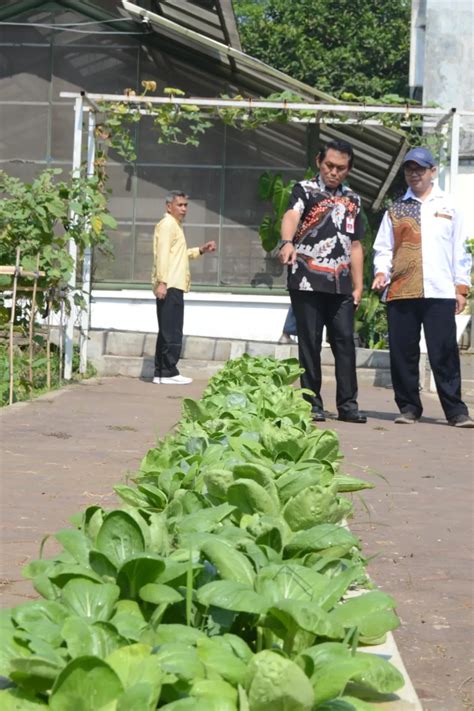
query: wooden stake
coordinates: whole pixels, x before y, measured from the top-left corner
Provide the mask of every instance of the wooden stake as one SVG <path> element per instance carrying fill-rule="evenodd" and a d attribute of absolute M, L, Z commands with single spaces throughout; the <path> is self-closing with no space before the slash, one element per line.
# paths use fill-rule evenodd
<path fill-rule="evenodd" d="M 16 263 L 13 284 L 13 288 L 11 312 L 9 340 L 9 368 L 10 372 L 9 374 L 10 378 L 9 387 L 9 404 L 11 405 L 13 402 L 14 369 L 14 355 L 13 348 L 14 326 L 14 322 L 16 306 L 16 298 L 18 274 L 20 262 L 20 256 L 21 252 L 19 247 L 16 251 Z"/>
<path fill-rule="evenodd" d="M 29 380 L 32 386 L 33 384 L 33 370 L 32 366 L 33 360 L 33 346 L 34 326 L 34 322 L 36 306 L 36 300 L 37 286 L 39 275 L 39 270 L 40 256 L 38 253 L 36 263 L 36 270 L 34 280 L 30 314 L 29 333 Z"/>

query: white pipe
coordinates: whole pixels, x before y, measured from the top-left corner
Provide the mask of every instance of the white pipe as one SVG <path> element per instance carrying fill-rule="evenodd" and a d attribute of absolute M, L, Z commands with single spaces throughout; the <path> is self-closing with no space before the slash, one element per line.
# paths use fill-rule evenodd
<path fill-rule="evenodd" d="M 322 118 L 316 116 L 313 118 L 302 118 L 292 117 L 289 119 L 290 123 L 311 124 L 324 123 L 322 124 L 358 125 L 383 127 L 387 127 L 383 121 L 375 119 L 335 118 L 334 117 Z M 445 121 L 444 119 L 449 120 L 451 116 L 451 110 L 450 113 L 438 122 L 434 120 L 424 122 L 424 127 L 436 129 L 438 125 Z M 100 106 L 85 106 L 83 110 L 86 113 L 93 111 L 100 111 Z M 135 109 L 141 115 L 148 116 L 152 115 L 149 109 Z M 399 123 L 399 128 L 410 127 L 410 122 L 403 121 Z M 251 114 L 244 114 L 247 119 Z M 89 96 L 83 97 L 87 100 Z M 388 109 L 386 113 L 390 113 Z"/>
<path fill-rule="evenodd" d="M 92 254 L 90 246 L 85 249 L 83 257 L 82 282 L 83 297 L 85 302 L 85 308 L 81 311 L 80 348 L 80 373 L 84 374 L 87 369 L 87 358 L 88 338 L 90 322 L 91 280 L 91 260 Z M 95 112 L 89 112 L 88 123 L 87 164 L 87 177 L 91 179 L 94 175 L 95 151 Z"/>
<path fill-rule="evenodd" d="M 65 338 L 64 361 L 64 380 L 70 380 L 72 376 L 72 367 L 73 345 L 75 307 L 74 304 L 73 293 L 76 287 L 76 272 L 77 248 L 73 239 L 69 239 L 69 253 L 73 260 L 73 265 L 69 281 L 69 286 L 70 292 L 69 299 L 70 311 L 67 318 Z M 73 178 L 79 177 L 80 173 L 82 149 L 83 96 L 76 96 L 74 110 L 74 135 L 72 172 Z M 75 221 L 75 216 L 72 211 L 70 217 L 71 221 Z"/>
<path fill-rule="evenodd" d="M 460 128 L 460 116 L 456 113 L 454 113 L 452 118 L 451 131 L 451 140 L 450 163 L 450 192 L 454 195 L 456 190 L 458 181 L 459 159 Z"/>
<path fill-rule="evenodd" d="M 439 132 L 443 137 L 443 141 L 440 147 L 438 167 L 438 182 L 439 186 L 442 190 L 446 190 L 446 177 L 447 169 L 446 158 L 448 153 L 449 131 L 451 119 L 449 123 L 443 123 L 439 128 Z"/>
<path fill-rule="evenodd" d="M 312 124 L 341 125 L 373 126 L 387 128 L 386 124 L 381 120 L 375 119 L 370 119 L 322 117 L 316 116 L 313 118 L 304 118 L 290 117 L 289 122 L 297 124 Z M 436 129 L 438 123 L 434 120 L 424 122 L 424 127 Z M 151 116 L 149 109 L 136 109 L 135 111 L 144 116 Z M 400 128 L 410 128 L 410 123 L 402 120 L 399 125 Z M 84 112 L 86 113 L 97 110 L 91 106 L 84 106 Z M 250 118 L 251 114 L 245 114 L 241 118 Z"/>
<path fill-rule="evenodd" d="M 136 96 L 109 94 L 92 94 L 82 94 L 86 100 L 129 103 L 137 103 L 181 105 L 192 105 L 205 107 L 246 108 L 250 111 L 258 108 L 269 109 L 277 109 L 293 111 L 315 111 L 339 113 L 383 113 L 394 114 L 443 116 L 448 112 L 442 108 L 436 108 L 386 105 L 388 106 L 353 104 L 336 104 L 305 102 L 268 101 L 257 99 L 226 99 L 166 97 Z M 74 92 L 60 92 L 61 98 L 75 98 L 79 95 Z"/>

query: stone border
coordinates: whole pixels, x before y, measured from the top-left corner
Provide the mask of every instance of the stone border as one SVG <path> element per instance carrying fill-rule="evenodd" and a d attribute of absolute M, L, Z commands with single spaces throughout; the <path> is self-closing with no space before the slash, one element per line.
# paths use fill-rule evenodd
<path fill-rule="evenodd" d="M 148 378 L 153 377 L 153 361 L 156 339 L 156 333 L 135 333 L 127 331 L 103 331 L 93 330 L 89 332 L 88 357 L 100 375 L 108 376 L 119 375 Z M 212 338 L 188 335 L 184 337 L 181 365 L 183 372 L 212 374 L 227 360 L 237 358 L 246 353 L 253 356 L 271 356 L 281 359 L 298 356 L 298 348 L 296 343 L 282 345 L 275 342 Z M 376 386 L 391 387 L 391 382 L 388 351 L 357 348 L 356 355 L 358 372 L 361 382 L 368 382 Z M 334 359 L 329 345 L 325 343 L 322 350 L 322 363 L 325 377 L 333 376 Z M 425 359 L 423 355 L 422 370 L 425 364 Z"/>

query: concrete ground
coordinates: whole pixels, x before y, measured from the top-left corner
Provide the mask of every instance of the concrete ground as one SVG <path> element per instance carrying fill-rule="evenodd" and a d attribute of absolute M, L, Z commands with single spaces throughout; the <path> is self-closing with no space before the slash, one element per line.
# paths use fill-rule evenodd
<path fill-rule="evenodd" d="M 390 389 L 362 386 L 359 405 L 370 415 L 366 426 L 329 421 L 322 426 L 335 429 L 340 437 L 345 471 L 376 483 L 376 488 L 355 498 L 356 515 L 350 524 L 352 531 L 362 539 L 366 554 L 373 557 L 368 569 L 376 584 L 396 598 L 402 623 L 394 637 L 425 711 L 461 711 L 474 708 L 473 679 L 474 638 L 472 545 L 474 538 L 473 474 L 474 430 L 459 430 L 446 426 L 436 396 L 424 394 L 425 417 L 413 427 L 392 424 L 395 410 Z M 18 604 L 35 595 L 28 581 L 21 579 L 20 567 L 37 557 L 42 537 L 68 525 L 68 516 L 87 506 L 96 503 L 108 508 L 116 503 L 111 487 L 135 472 L 148 448 L 169 431 L 180 418 L 182 396 L 199 398 L 207 380 L 196 380 L 190 387 L 158 386 L 133 378 L 105 378 L 73 386 L 31 402 L 17 404 L 0 412 L 0 429 L 3 445 L 1 464 L 1 582 L 3 608 Z M 328 382 L 325 391 L 327 409 L 334 408 L 334 385 Z M 54 542 L 48 539 L 44 555 L 53 550 Z"/>

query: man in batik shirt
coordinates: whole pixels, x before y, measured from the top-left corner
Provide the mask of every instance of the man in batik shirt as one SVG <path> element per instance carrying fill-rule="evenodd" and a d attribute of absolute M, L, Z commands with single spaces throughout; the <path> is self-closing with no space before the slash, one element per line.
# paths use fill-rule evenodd
<path fill-rule="evenodd" d="M 453 199 L 434 184 L 436 173 L 435 161 L 430 151 L 422 147 L 415 147 L 406 154 L 403 165 L 405 178 L 408 188 L 404 196 L 396 200 L 384 216 L 374 244 L 374 266 L 375 276 L 372 288 L 379 291 L 387 289 L 387 305 L 391 372 L 396 404 L 401 412 L 395 419 L 396 424 L 414 424 L 421 416 L 423 410 L 419 390 L 420 331 L 423 325 L 429 359 L 441 404 L 449 424 L 460 428 L 473 428 L 474 424 L 461 397 L 461 376 L 459 350 L 457 345 L 455 315 L 464 309 L 469 292 L 471 279 L 471 256 L 466 250 L 467 231 L 461 212 Z"/>
<path fill-rule="evenodd" d="M 354 313 L 360 302 L 363 288 L 363 252 L 361 241 L 364 231 L 361 216 L 361 198 L 344 184 L 353 164 L 353 147 L 345 141 L 331 141 L 318 155 L 316 161 L 320 174 L 309 180 L 303 180 L 294 186 L 287 210 L 282 221 L 279 257 L 281 262 L 288 265 L 288 288 L 296 320 L 300 363 L 304 370 L 301 380 L 302 387 L 310 389 L 315 395 L 305 395 L 312 405 L 313 421 L 325 421 L 325 416 L 321 394 L 321 351 L 323 327 L 326 326 L 328 338 L 335 359 L 336 399 L 339 420 L 364 424 L 367 418 L 358 410 L 355 348 L 353 335 Z"/>

